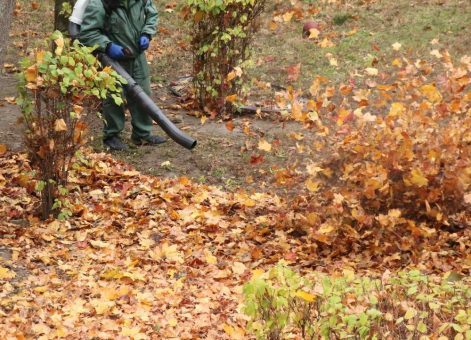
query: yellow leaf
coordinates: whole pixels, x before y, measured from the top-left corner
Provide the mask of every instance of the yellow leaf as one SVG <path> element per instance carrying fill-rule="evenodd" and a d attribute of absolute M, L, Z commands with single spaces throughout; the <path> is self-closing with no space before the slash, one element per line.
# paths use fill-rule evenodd
<path fill-rule="evenodd" d="M 25 70 L 25 77 L 28 82 L 36 82 L 36 80 L 38 76 L 37 67 L 36 65 L 33 65 L 31 66 Z"/>
<path fill-rule="evenodd" d="M 311 28 L 309 31 L 309 37 L 307 38 L 312 39 L 317 39 L 319 36 L 320 32 L 319 30 L 315 28 Z"/>
<path fill-rule="evenodd" d="M 314 302 L 316 297 L 315 295 L 311 294 L 301 290 L 300 290 L 295 293 L 295 296 L 300 298 L 305 301 L 310 302 Z"/>
<path fill-rule="evenodd" d="M 398 102 L 393 102 L 395 103 L 392 103 L 389 113 L 389 116 L 394 117 L 401 115 L 405 112 L 405 108 L 403 104 Z"/>
<path fill-rule="evenodd" d="M 310 178 L 307 180 L 306 180 L 305 184 L 308 190 L 313 193 L 318 191 L 319 189 L 319 183 L 314 181 Z"/>
<path fill-rule="evenodd" d="M 45 55 L 45 51 L 44 50 L 40 50 L 36 52 L 36 62 L 37 64 L 41 64 L 43 61 Z"/>
<path fill-rule="evenodd" d="M 288 12 L 287 11 L 284 15 L 283 13 L 283 20 L 284 22 L 288 22 L 291 21 L 292 18 L 294 14 L 294 12 L 292 11 Z"/>
<path fill-rule="evenodd" d="M 413 318 L 417 313 L 417 311 L 415 309 L 411 308 L 409 308 L 406 312 L 404 316 L 405 321 L 406 320 L 409 320 Z"/>
<path fill-rule="evenodd" d="M 94 248 L 107 248 L 111 246 L 107 243 L 99 240 L 91 240 L 90 243 Z"/>
<path fill-rule="evenodd" d="M 12 271 L 7 268 L 3 267 L 0 267 L 0 279 L 11 279 L 16 277 L 16 273 Z"/>
<path fill-rule="evenodd" d="M 34 290 L 35 292 L 43 294 L 41 293 L 43 293 L 47 291 L 49 289 L 45 286 L 38 286 L 40 287 L 35 287 Z"/>
<path fill-rule="evenodd" d="M 206 123 L 206 122 L 208 118 L 206 117 L 208 116 L 202 116 L 200 120 L 202 126 L 203 125 Z"/>
<path fill-rule="evenodd" d="M 392 43 L 393 50 L 397 51 L 401 49 L 402 45 L 401 43 L 397 42 L 393 44 Z"/>
<path fill-rule="evenodd" d="M 244 339 L 245 337 L 245 332 L 243 329 L 236 326 L 233 327 L 227 324 L 224 324 L 223 327 L 225 333 L 232 339 Z"/>
<path fill-rule="evenodd" d="M 326 38 L 324 38 L 319 44 L 320 47 L 323 48 L 327 48 L 335 46 L 335 44 L 333 42 Z"/>
<path fill-rule="evenodd" d="M 83 110 L 83 107 L 79 105 L 73 105 L 73 111 L 78 114 L 81 114 Z"/>
<path fill-rule="evenodd" d="M 252 275 L 251 279 L 253 280 L 258 278 L 264 275 L 266 273 L 261 269 L 256 269 L 252 271 Z"/>
<path fill-rule="evenodd" d="M 4 144 L 0 144 L 0 156 L 4 155 L 5 154 L 7 150 L 7 146 Z"/>
<path fill-rule="evenodd" d="M 128 336 L 133 338 L 134 339 L 146 339 L 147 337 L 145 334 L 141 333 L 140 328 L 138 327 L 127 327 L 123 326 L 121 331 L 120 335 L 124 336 Z"/>
<path fill-rule="evenodd" d="M 205 249 L 204 251 L 205 255 L 206 262 L 209 264 L 217 264 L 217 259 L 210 251 Z"/>
<path fill-rule="evenodd" d="M 64 45 L 64 39 L 61 35 L 60 37 L 54 40 L 55 44 L 56 44 L 56 48 L 55 53 L 57 55 L 61 55 L 63 51 Z"/>
<path fill-rule="evenodd" d="M 169 320 L 168 321 L 169 326 L 173 327 L 177 326 L 178 322 L 179 321 L 175 318 L 172 318 Z"/>
<path fill-rule="evenodd" d="M 333 231 L 334 229 L 335 228 L 331 225 L 327 223 L 323 223 L 320 227 L 317 232 L 320 234 L 327 234 Z"/>
<path fill-rule="evenodd" d="M 97 314 L 100 315 L 106 314 L 109 311 L 113 308 L 115 304 L 114 302 L 102 299 L 92 299 L 90 302 L 90 303 L 94 308 Z"/>
<path fill-rule="evenodd" d="M 54 126 L 54 130 L 57 132 L 67 131 L 67 126 L 64 120 L 65 119 L 57 119 L 55 122 Z"/>
<path fill-rule="evenodd" d="M 235 262 L 232 266 L 232 271 L 234 274 L 241 275 L 245 272 L 247 268 L 246 267 L 243 263 L 239 262 Z"/>
<path fill-rule="evenodd" d="M 428 180 L 424 175 L 420 169 L 414 169 L 411 171 L 411 175 L 410 182 L 411 182 L 416 185 L 416 186 L 421 187 L 428 185 Z"/>
<path fill-rule="evenodd" d="M 258 149 L 268 152 L 271 152 L 272 148 L 272 145 L 266 141 L 264 140 L 260 140 L 258 144 Z"/>
<path fill-rule="evenodd" d="M 435 103 L 439 102 L 442 100 L 442 96 L 436 87 L 432 84 L 428 84 L 423 86 L 422 86 L 420 90 L 423 95 L 427 97 L 427 98 L 430 102 Z"/>
<path fill-rule="evenodd" d="M 433 50 L 429 53 L 433 56 L 434 56 L 439 59 L 443 57 L 443 56 L 438 49 L 435 49 Z"/>
<path fill-rule="evenodd" d="M 226 81 L 229 82 L 235 78 L 236 78 L 236 74 L 235 71 L 231 71 L 228 75 L 227 74 Z"/>
<path fill-rule="evenodd" d="M 378 69 L 374 68 L 366 68 L 366 71 L 368 75 L 373 76 L 377 76 L 378 74 Z"/>

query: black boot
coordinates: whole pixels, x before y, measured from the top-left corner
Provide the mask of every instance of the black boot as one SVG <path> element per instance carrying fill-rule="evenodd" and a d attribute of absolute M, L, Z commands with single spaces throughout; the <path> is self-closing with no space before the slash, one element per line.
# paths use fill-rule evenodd
<path fill-rule="evenodd" d="M 153 145 L 153 146 L 164 143 L 166 142 L 166 138 L 161 137 L 157 136 L 150 135 L 150 136 L 142 138 L 137 137 L 133 136 L 131 138 L 132 142 L 136 145 Z"/>
<path fill-rule="evenodd" d="M 105 138 L 103 142 L 106 147 L 113 151 L 123 151 L 128 150 L 128 147 L 119 137 L 115 136 L 111 136 L 113 137 Z"/>

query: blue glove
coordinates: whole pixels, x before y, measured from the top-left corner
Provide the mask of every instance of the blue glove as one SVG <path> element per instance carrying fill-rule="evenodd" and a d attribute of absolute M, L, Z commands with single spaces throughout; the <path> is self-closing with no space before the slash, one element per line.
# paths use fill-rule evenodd
<path fill-rule="evenodd" d="M 139 45 L 141 50 L 143 51 L 147 49 L 148 49 L 150 43 L 150 39 L 148 35 L 142 35 L 139 40 Z"/>
<path fill-rule="evenodd" d="M 124 58 L 125 56 L 123 49 L 123 47 L 117 44 L 113 43 L 109 43 L 106 50 L 106 54 L 112 58 L 113 59 L 119 60 Z"/>

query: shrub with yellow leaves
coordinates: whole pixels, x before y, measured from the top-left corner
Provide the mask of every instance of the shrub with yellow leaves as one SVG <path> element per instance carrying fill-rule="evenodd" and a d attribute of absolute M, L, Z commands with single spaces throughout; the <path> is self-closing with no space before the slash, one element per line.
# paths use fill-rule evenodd
<path fill-rule="evenodd" d="M 66 188 L 68 170 L 74 154 L 86 142 L 85 133 L 86 128 L 85 117 L 90 113 L 97 111 L 100 100 L 111 96 L 118 105 L 122 103 L 120 84 L 125 81 L 110 68 L 102 69 L 98 61 L 92 53 L 93 49 L 80 45 L 78 41 L 71 43 L 69 39 L 64 39 L 61 33 L 56 31 L 48 39 L 45 46 L 32 52 L 22 63 L 22 71 L 20 75 L 18 104 L 21 108 L 25 127 L 24 137 L 33 169 L 36 171 L 37 181 L 36 189 L 41 194 L 41 213 L 43 218 L 48 218 L 51 213 L 61 207 L 63 203 L 57 199 L 60 195 L 59 188 Z M 48 46 L 54 46 L 53 51 L 48 51 Z"/>

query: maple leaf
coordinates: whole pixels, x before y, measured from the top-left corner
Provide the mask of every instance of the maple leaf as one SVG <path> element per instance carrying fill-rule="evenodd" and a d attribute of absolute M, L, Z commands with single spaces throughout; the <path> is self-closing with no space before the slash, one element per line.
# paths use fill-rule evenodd
<path fill-rule="evenodd" d="M 419 187 L 427 186 L 428 184 L 428 180 L 424 175 L 420 169 L 416 168 L 415 168 L 411 171 L 411 175 L 409 179 L 411 183 Z"/>
<path fill-rule="evenodd" d="M 54 126 L 54 130 L 57 132 L 61 132 L 66 131 L 68 130 L 67 126 L 64 120 L 65 119 L 57 119 L 55 122 Z"/>
<path fill-rule="evenodd" d="M 4 144 L 0 144 L 0 156 L 3 156 L 6 152 L 7 150 L 7 146 Z"/>
<path fill-rule="evenodd" d="M 301 65 L 299 62 L 298 64 L 292 65 L 287 68 L 288 77 L 288 81 L 293 82 L 294 82 L 299 78 L 301 69 Z"/>
<path fill-rule="evenodd" d="M 12 271 L 7 268 L 3 267 L 0 266 L 0 280 L 5 279 L 11 279 L 16 277 L 16 273 Z"/>
<path fill-rule="evenodd" d="M 271 152 L 272 148 L 272 145 L 265 140 L 260 140 L 258 144 L 258 149 L 259 149 L 266 152 Z"/>

